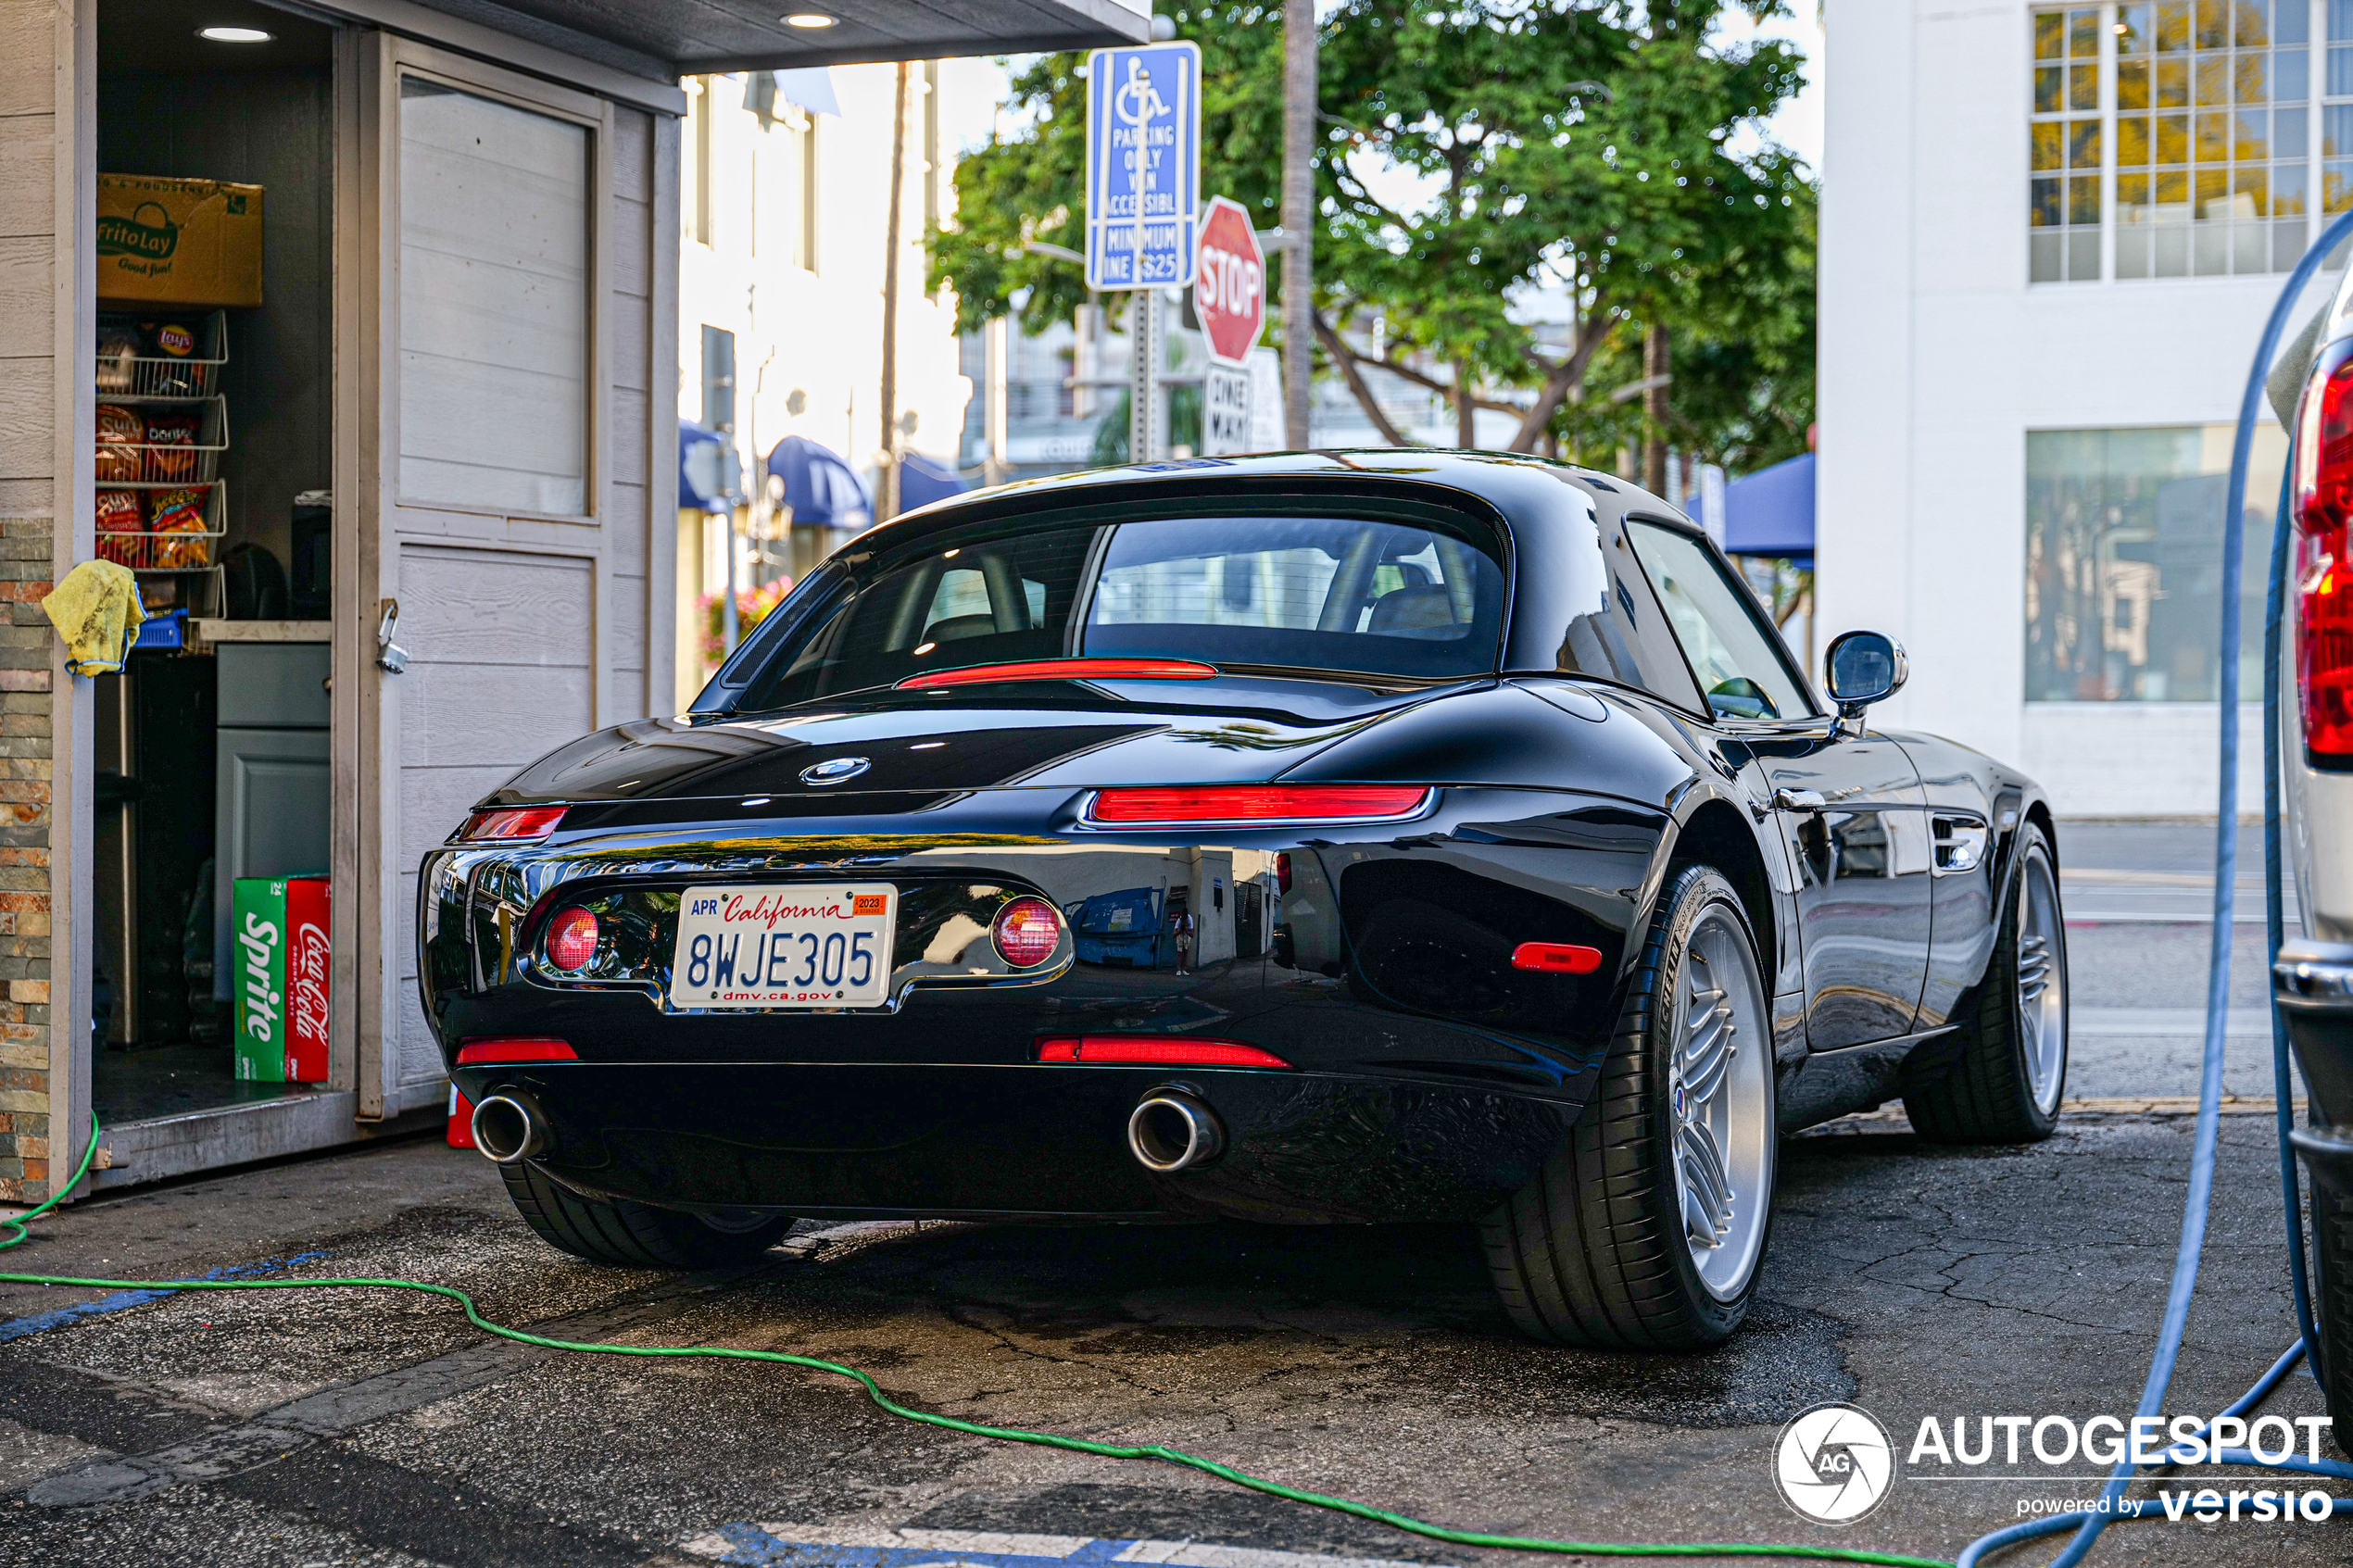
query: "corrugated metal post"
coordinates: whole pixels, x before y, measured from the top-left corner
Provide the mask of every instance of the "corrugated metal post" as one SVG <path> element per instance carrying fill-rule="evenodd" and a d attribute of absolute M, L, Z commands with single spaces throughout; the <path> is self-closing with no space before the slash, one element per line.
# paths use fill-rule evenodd
<path fill-rule="evenodd" d="M 1131 462 L 1161 461 L 1166 456 L 1160 410 L 1160 360 L 1164 352 L 1164 329 L 1161 293 L 1156 287 L 1134 292 L 1129 313 L 1131 352 L 1129 452 Z"/>
<path fill-rule="evenodd" d="M 1310 446 L 1310 396 L 1313 358 L 1313 228 L 1315 216 L 1312 152 L 1317 127 L 1318 91 L 1317 44 L 1314 9 L 1310 0 L 1296 0 L 1284 7 L 1285 36 L 1283 164 L 1280 209 L 1283 238 L 1282 305 L 1284 327 L 1282 352 L 1287 445 L 1297 451 Z"/>

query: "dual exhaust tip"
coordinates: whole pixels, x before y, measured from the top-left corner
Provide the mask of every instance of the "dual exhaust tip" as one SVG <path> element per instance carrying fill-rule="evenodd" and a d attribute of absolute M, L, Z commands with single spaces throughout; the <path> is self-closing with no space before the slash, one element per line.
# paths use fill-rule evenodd
<path fill-rule="evenodd" d="M 470 1127 L 477 1149 L 495 1163 L 510 1165 L 542 1157 L 555 1145 L 546 1114 L 530 1093 L 518 1089 L 504 1089 L 484 1098 L 473 1110 Z"/>
<path fill-rule="evenodd" d="M 1184 1088 L 1155 1089 L 1138 1103 L 1127 1119 L 1126 1138 L 1132 1156 L 1149 1171 L 1160 1174 L 1174 1174 L 1210 1164 L 1225 1150 L 1226 1135 L 1221 1119 L 1208 1104 Z M 496 1164 L 510 1165 L 546 1156 L 555 1145 L 546 1113 L 527 1090 L 504 1089 L 484 1098 L 474 1108 L 470 1127 L 477 1148 Z"/>
<path fill-rule="evenodd" d="M 1196 1096 L 1182 1088 L 1161 1088 L 1146 1096 L 1132 1110 L 1127 1124 L 1127 1144 L 1134 1158 L 1150 1172 L 1169 1175 L 1212 1163 L 1224 1150 L 1227 1135 L 1215 1110 Z"/>

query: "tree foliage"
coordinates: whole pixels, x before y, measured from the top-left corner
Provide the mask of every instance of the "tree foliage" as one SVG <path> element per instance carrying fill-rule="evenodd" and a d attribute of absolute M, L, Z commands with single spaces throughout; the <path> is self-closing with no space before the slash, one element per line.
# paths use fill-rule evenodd
<path fill-rule="evenodd" d="M 1639 335 L 1650 324 L 1670 325 L 1677 344 L 1673 440 L 1722 458 L 1781 454 L 1811 418 L 1812 186 L 1795 159 L 1757 130 L 1799 84 L 1800 59 L 1780 42 L 1727 49 L 1710 34 L 1724 0 L 1469 0 L 1441 11 L 1398 0 L 1346 0 L 1320 24 L 1316 341 L 1379 429 L 1402 442 L 1374 394 L 1374 373 L 1385 371 L 1439 391 L 1457 407 L 1504 408 L 1518 421 L 1513 446 L 1532 451 L 1548 436 L 1592 454 L 1641 411 L 1584 395 L 1640 379 Z M 1080 268 L 1030 244 L 1081 249 L 1086 84 L 1077 56 L 1036 59 L 1016 77 L 1007 108 L 1023 128 L 959 163 L 957 225 L 932 237 L 933 284 L 954 283 L 966 329 L 1013 303 L 1027 332 L 1066 316 L 1086 298 Z M 1203 49 L 1203 187 L 1229 194 L 1273 227 L 1280 164 L 1282 10 L 1212 0 L 1166 12 Z M 1752 14 L 1780 11 L 1783 0 L 1738 0 Z M 1385 346 L 1377 356 L 1368 340 L 1377 318 Z"/>

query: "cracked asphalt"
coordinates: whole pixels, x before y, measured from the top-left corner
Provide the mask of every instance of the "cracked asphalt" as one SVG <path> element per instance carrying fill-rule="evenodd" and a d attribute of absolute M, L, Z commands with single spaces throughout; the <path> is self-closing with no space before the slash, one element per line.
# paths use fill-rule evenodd
<path fill-rule="evenodd" d="M 1769 1257 L 1754 1318 L 1735 1341 L 1710 1356 L 1601 1356 L 1524 1342 L 1498 1311 L 1470 1238 L 1452 1229 L 805 1224 L 755 1265 L 677 1277 L 592 1268 L 546 1249 L 515 1219 L 487 1162 L 434 1143 L 404 1143 L 94 1200 L 47 1220 L 0 1268 L 165 1278 L 259 1265 L 269 1277 L 411 1276 L 471 1291 L 491 1319 L 556 1336 L 792 1349 L 864 1366 L 896 1399 L 975 1421 L 1191 1449 L 1249 1471 L 1473 1530 L 1595 1540 L 1806 1542 L 1950 1556 L 2031 1501 L 2093 1496 L 2091 1466 L 1906 1464 L 1880 1509 L 1843 1530 L 1810 1526 L 1779 1499 L 1770 1459 L 1780 1424 L 1825 1399 L 1860 1404 L 1906 1449 L 1924 1417 L 2131 1414 L 2151 1348 L 2180 1223 L 2192 1123 L 2183 1115 L 2070 1114 L 2050 1142 L 2020 1150 L 1925 1146 L 1892 1109 L 1787 1142 Z M 572 1355 L 482 1337 L 447 1299 L 376 1291 L 188 1293 L 127 1303 L 98 1291 L 0 1286 L 0 1564 L 665 1564 L 1174 1563 L 1203 1568 L 1313 1568 L 1299 1556 L 1435 1564 L 1508 1560 L 1227 1487 L 1189 1472 L 988 1441 L 896 1421 L 839 1378 L 768 1364 Z M 2270 1117 L 2227 1116 L 2204 1276 L 2170 1411 L 2212 1413 L 2292 1340 Z M 2123 1524 L 2095 1563 L 2353 1563 L 2343 1524 Z M 2195 1006 L 2197 975 L 2152 969 L 2136 936 L 2071 932 L 2079 985 L 2130 983 L 2138 1005 Z M 2144 1082 L 2111 1040 L 2101 1073 L 2137 1094 L 2186 1094 L 2172 1056 L 2150 1052 Z M 2296 1375 L 2266 1409 L 2289 1417 L 2322 1411 L 2316 1386 Z"/>

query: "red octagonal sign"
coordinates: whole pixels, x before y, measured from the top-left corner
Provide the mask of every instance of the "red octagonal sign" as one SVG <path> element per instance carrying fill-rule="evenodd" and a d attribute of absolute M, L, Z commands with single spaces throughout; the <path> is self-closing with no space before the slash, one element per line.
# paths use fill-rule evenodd
<path fill-rule="evenodd" d="M 1201 225 L 1193 304 L 1212 358 L 1227 365 L 1244 366 L 1263 330 L 1265 317 L 1265 261 L 1248 212 L 1230 198 L 1213 197 Z"/>

